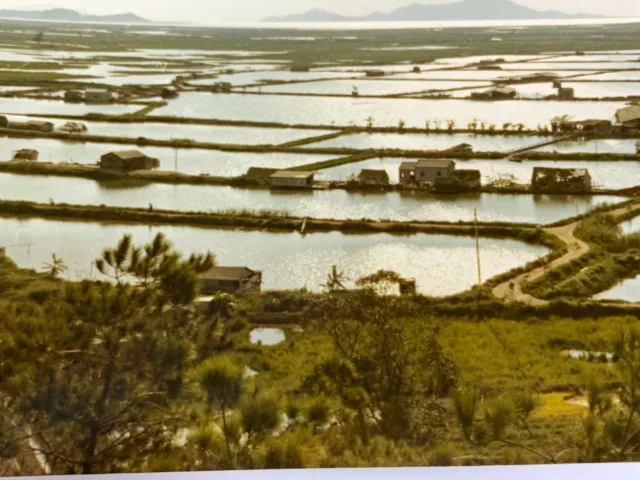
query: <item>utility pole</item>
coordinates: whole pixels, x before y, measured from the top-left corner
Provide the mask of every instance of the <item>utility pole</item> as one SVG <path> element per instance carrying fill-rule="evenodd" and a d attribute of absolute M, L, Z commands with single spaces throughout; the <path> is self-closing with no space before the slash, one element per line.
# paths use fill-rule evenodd
<path fill-rule="evenodd" d="M 477 263 L 478 277 L 478 287 L 480 287 L 482 283 L 481 265 L 480 252 L 479 237 L 478 226 L 477 209 L 474 209 L 475 232 L 476 248 Z"/>

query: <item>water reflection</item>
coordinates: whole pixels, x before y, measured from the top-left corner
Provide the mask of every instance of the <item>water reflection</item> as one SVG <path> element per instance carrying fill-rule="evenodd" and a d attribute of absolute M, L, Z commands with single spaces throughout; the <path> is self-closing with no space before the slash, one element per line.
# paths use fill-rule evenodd
<path fill-rule="evenodd" d="M 475 242 L 473 238 L 448 236 L 422 235 L 406 236 L 382 234 L 376 235 L 346 235 L 337 232 L 308 234 L 304 237 L 296 233 L 280 233 L 167 226 L 104 224 L 92 222 L 0 218 L 0 246 L 10 246 L 6 252 L 20 267 L 40 269 L 42 262 L 49 261 L 53 253 L 64 259 L 68 266 L 70 279 L 99 278 L 93 262 L 100 256 L 103 249 L 114 246 L 125 232 L 131 234 L 136 244 L 148 243 L 159 232 L 163 232 L 174 244 L 177 250 L 186 254 L 213 251 L 220 265 L 244 266 L 263 271 L 263 290 L 299 289 L 305 286 L 313 291 L 320 291 L 333 264 L 338 265 L 348 279 L 347 285 L 352 286 L 357 279 L 383 269 L 392 270 L 407 278 L 416 278 L 418 291 L 424 294 L 442 296 L 464 291 L 477 283 Z M 513 241 L 480 238 L 483 274 L 488 278 L 531 261 L 547 253 L 545 248 Z M 20 244 L 31 244 L 30 248 L 16 245 L 15 236 L 19 230 L 27 230 L 20 234 Z"/>
<path fill-rule="evenodd" d="M 624 102 L 556 102 L 550 101 L 524 102 L 515 100 L 499 102 L 499 108 L 494 108 L 486 102 L 466 100 L 437 100 L 307 97 L 271 95 L 247 95 L 237 94 L 213 95 L 206 93 L 191 92 L 181 94 L 179 98 L 169 102 L 168 106 L 156 110 L 153 114 L 174 116 L 291 123 L 295 124 L 338 125 L 364 125 L 370 115 L 378 126 L 396 126 L 400 120 L 405 121 L 407 127 L 424 128 L 426 120 L 440 120 L 444 125 L 449 118 L 464 126 L 476 119 L 500 126 L 507 122 L 521 122 L 534 129 L 539 124 L 548 124 L 554 116 L 568 115 L 577 118 L 610 118 L 617 109 L 624 106 Z"/>
<path fill-rule="evenodd" d="M 375 194 L 352 193 L 342 190 L 319 190 L 303 193 L 237 188 L 222 186 L 153 184 L 123 189 L 102 188 L 103 184 L 86 179 L 0 173 L 0 198 L 10 200 L 23 200 L 44 203 L 50 202 L 89 205 L 99 205 L 146 208 L 150 204 L 157 209 L 210 212 L 228 209 L 247 209 L 251 210 L 270 209 L 285 210 L 297 217 L 349 219 L 388 219 L 398 221 L 425 220 L 440 221 L 472 221 L 476 208 L 481 221 L 521 222 L 541 224 L 551 223 L 584 212 L 597 205 L 607 202 L 611 203 L 626 200 L 621 197 L 609 196 L 519 195 L 481 194 L 447 195 L 432 195 L 425 192 L 409 191 Z"/>

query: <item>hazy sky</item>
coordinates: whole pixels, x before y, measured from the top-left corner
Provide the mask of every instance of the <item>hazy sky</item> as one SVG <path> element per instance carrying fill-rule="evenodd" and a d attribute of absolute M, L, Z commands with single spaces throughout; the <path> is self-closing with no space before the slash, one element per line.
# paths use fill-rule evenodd
<path fill-rule="evenodd" d="M 85 0 L 56 0 L 50 4 L 30 2 L 23 0 L 0 0 L 0 8 L 25 8 L 30 4 L 40 6 L 55 6 L 74 9 L 99 14 L 118 13 L 128 11 L 159 21 L 189 21 L 207 24 L 226 22 L 249 22 L 258 21 L 267 16 L 302 12 L 312 8 L 320 8 L 351 15 L 369 13 L 373 11 L 387 11 L 413 2 L 413 0 L 190 0 L 112 0 L 100 2 L 89 2 Z M 640 0 L 609 0 L 605 1 L 587 0 L 517 0 L 517 2 L 537 9 L 555 9 L 573 13 L 581 12 L 611 16 L 640 16 Z M 451 0 L 417 0 L 423 3 L 451 3 Z"/>

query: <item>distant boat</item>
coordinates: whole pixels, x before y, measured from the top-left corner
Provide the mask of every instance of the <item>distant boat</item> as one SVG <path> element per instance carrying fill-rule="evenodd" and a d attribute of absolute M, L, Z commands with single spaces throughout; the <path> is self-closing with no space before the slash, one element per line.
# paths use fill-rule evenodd
<path fill-rule="evenodd" d="M 520 163 L 524 162 L 523 161 L 522 159 L 516 158 L 511 158 L 510 157 L 509 162 Z"/>

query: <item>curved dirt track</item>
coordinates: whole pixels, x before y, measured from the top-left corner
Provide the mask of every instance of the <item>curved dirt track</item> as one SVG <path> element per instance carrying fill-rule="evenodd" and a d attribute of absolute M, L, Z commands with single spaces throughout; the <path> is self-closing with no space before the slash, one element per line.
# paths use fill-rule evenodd
<path fill-rule="evenodd" d="M 568 250 L 566 254 L 550 263 L 549 265 L 540 267 L 520 275 L 495 287 L 492 292 L 495 297 L 506 302 L 520 302 L 534 306 L 545 306 L 549 304 L 549 301 L 536 298 L 522 291 L 522 285 L 528 281 L 534 281 L 545 275 L 550 269 L 554 269 L 570 262 L 589 252 L 590 248 L 588 244 L 575 237 L 574 233 L 577 227 L 579 222 L 575 222 L 564 226 L 543 229 L 547 232 L 554 235 L 563 241 L 567 246 Z M 640 204 L 635 203 L 609 212 L 607 214 L 617 217 L 632 211 L 640 211 Z"/>

